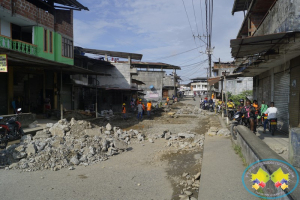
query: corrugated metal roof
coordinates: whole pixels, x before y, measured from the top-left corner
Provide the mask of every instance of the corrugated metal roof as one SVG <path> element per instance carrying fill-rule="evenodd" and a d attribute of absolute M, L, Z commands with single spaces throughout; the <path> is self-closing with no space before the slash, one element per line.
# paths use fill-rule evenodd
<path fill-rule="evenodd" d="M 76 0 L 54 0 L 54 2 L 59 4 L 67 6 L 72 8 L 77 9 L 89 10 L 88 8 L 84 6 Z"/>
<path fill-rule="evenodd" d="M 164 63 L 156 62 L 133 62 L 131 63 L 134 67 L 139 68 L 146 68 L 163 69 L 176 69 L 180 70 L 182 69 L 178 66 L 168 64 Z"/>
<path fill-rule="evenodd" d="M 230 41 L 230 44 L 232 57 L 236 58 L 240 58 L 251 55 L 258 54 L 264 54 L 278 44 L 285 36 L 289 34 L 294 34 L 292 33 L 278 33 L 276 34 L 271 34 L 267 35 L 250 37 L 239 39 L 234 39 Z"/>
<path fill-rule="evenodd" d="M 232 11 L 232 15 L 234 15 L 235 12 L 243 11 L 248 10 L 248 9 L 250 5 L 253 0 L 235 0 L 234 3 Z"/>
<path fill-rule="evenodd" d="M 105 55 L 113 57 L 124 58 L 128 58 L 130 55 L 131 59 L 137 60 L 141 60 L 143 56 L 142 54 L 131 53 L 123 52 L 112 51 L 100 50 L 94 49 L 82 48 L 81 50 L 86 53 L 88 53 L 100 55 Z"/>

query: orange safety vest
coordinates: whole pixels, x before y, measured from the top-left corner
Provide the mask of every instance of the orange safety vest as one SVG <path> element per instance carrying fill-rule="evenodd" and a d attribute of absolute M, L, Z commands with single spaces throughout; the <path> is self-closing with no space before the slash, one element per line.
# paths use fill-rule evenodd
<path fill-rule="evenodd" d="M 142 104 L 143 110 L 145 110 L 145 106 L 146 105 Z"/>
<path fill-rule="evenodd" d="M 122 106 L 122 113 L 124 113 L 125 115 L 126 111 L 126 107 L 124 106 Z"/>
<path fill-rule="evenodd" d="M 151 103 L 147 103 L 147 111 L 151 111 Z"/>

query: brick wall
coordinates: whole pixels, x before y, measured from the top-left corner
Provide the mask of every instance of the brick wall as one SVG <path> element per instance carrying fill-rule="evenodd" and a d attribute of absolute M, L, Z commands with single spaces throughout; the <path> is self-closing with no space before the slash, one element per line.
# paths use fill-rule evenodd
<path fill-rule="evenodd" d="M 73 38 L 73 10 L 67 11 L 69 10 L 56 10 L 56 24 L 54 21 L 54 16 L 48 12 L 36 6 L 25 0 L 4 0 L 0 0 L 0 6 L 6 9 L 10 10 L 16 14 L 20 15 L 37 23 L 49 28 L 53 29 L 57 32 L 68 36 L 72 38 Z M 11 5 L 11 1 L 12 1 L 16 4 L 15 5 L 13 9 Z"/>
<path fill-rule="evenodd" d="M 73 10 L 67 11 L 69 10 L 56 10 L 56 16 L 55 31 L 59 33 L 61 33 L 70 37 L 73 38 Z"/>
<path fill-rule="evenodd" d="M 10 10 L 16 14 L 20 15 L 26 18 L 36 22 L 52 29 L 54 29 L 54 16 L 51 14 L 42 9 L 41 9 L 30 3 L 25 0 L 12 0 L 15 6 L 12 8 L 11 0 L 0 0 L 0 6 L 1 6 L 6 9 Z"/>

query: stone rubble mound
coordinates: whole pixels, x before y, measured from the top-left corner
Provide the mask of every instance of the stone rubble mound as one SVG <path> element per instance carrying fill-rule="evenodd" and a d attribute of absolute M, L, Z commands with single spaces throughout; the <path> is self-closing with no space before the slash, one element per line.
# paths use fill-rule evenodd
<path fill-rule="evenodd" d="M 186 149 L 186 150 L 195 148 L 196 147 L 200 147 L 201 149 L 203 148 L 205 136 L 203 135 L 196 134 L 192 133 L 189 131 L 186 133 L 176 133 L 178 134 L 173 133 L 168 130 L 164 130 L 162 134 L 151 136 L 155 138 L 153 139 L 162 138 L 168 140 L 167 145 L 169 147 L 174 147 L 180 149 Z"/>
<path fill-rule="evenodd" d="M 190 175 L 190 174 L 186 172 L 182 174 L 182 179 L 183 179 L 180 183 L 180 185 L 184 186 L 184 188 L 179 196 L 180 199 L 187 199 L 191 200 L 196 198 L 190 196 L 194 193 L 189 190 L 194 190 L 198 191 L 198 190 L 200 186 L 200 180 L 201 172 L 200 172 L 195 175 Z"/>
<path fill-rule="evenodd" d="M 42 131 L 38 131 L 34 137 L 27 135 L 23 136 L 19 144 L 14 144 L 8 147 L 0 153 L 0 165 L 10 165 L 5 169 L 20 169 L 24 171 L 34 171 L 48 169 L 55 171 L 65 168 L 69 168 L 71 170 L 75 169 L 74 166 L 82 165 L 87 166 L 98 162 L 107 160 L 109 157 L 126 151 L 131 139 L 136 137 L 138 141 L 144 141 L 145 135 L 136 130 L 124 131 L 117 127 L 113 127 L 109 124 L 105 127 L 95 127 L 89 122 L 81 120 L 77 121 L 73 119 L 69 122 L 67 120 L 63 119 L 54 124 L 51 123 L 47 124 L 47 128 Z"/>
<path fill-rule="evenodd" d="M 183 114 L 195 114 L 193 115 L 201 114 L 201 109 L 196 106 L 192 107 L 187 106 L 183 107 L 179 110 L 177 112 L 178 115 Z"/>

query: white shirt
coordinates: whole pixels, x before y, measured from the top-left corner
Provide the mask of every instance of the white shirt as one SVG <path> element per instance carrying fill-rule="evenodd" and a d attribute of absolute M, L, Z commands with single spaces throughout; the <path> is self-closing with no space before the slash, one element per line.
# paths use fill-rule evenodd
<path fill-rule="evenodd" d="M 275 107 L 269 107 L 264 113 L 264 114 L 268 114 L 268 119 L 277 118 L 277 114 L 276 116 L 277 112 L 277 108 Z"/>

